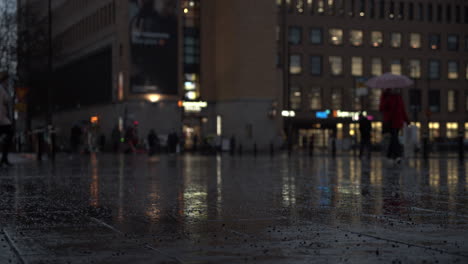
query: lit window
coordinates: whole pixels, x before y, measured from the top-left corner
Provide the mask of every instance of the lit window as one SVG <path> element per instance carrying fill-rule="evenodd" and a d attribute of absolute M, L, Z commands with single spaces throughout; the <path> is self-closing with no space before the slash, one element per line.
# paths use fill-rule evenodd
<path fill-rule="evenodd" d="M 395 15 L 395 5 L 393 0 L 390 0 L 389 15 L 389 19 L 394 19 Z"/>
<path fill-rule="evenodd" d="M 329 59 L 330 69 L 331 75 L 342 75 L 343 73 L 343 61 L 342 57 L 336 56 L 330 56 Z"/>
<path fill-rule="evenodd" d="M 290 73 L 293 74 L 300 74 L 302 71 L 302 67 L 301 56 L 299 55 L 291 55 L 290 58 Z"/>
<path fill-rule="evenodd" d="M 331 44 L 334 45 L 341 45 L 343 42 L 343 30 L 341 29 L 329 29 L 330 41 Z"/>
<path fill-rule="evenodd" d="M 318 28 L 313 28 L 311 29 L 310 30 L 310 43 L 313 44 L 322 44 L 322 29 Z"/>
<path fill-rule="evenodd" d="M 342 89 L 337 87 L 333 87 L 331 93 L 331 108 L 334 109 L 341 109 L 342 107 L 342 103 L 341 105 L 342 99 Z"/>
<path fill-rule="evenodd" d="M 453 35 L 448 35 L 447 42 L 447 49 L 451 51 L 457 51 L 459 47 L 459 39 L 458 35 L 455 35 L 451 34 Z"/>
<path fill-rule="evenodd" d="M 317 13 L 322 14 L 325 12 L 325 4 L 324 0 L 318 0 L 317 5 Z"/>
<path fill-rule="evenodd" d="M 351 74 L 354 76 L 362 76 L 363 74 L 363 58 L 361 57 L 352 57 L 351 60 Z"/>
<path fill-rule="evenodd" d="M 321 101 L 321 91 L 320 87 L 312 87 L 309 92 L 309 96 L 310 110 L 318 110 L 322 108 Z"/>
<path fill-rule="evenodd" d="M 402 38 L 402 34 L 397 32 L 392 32 L 391 35 L 391 42 L 390 44 L 392 48 L 400 48 L 401 46 Z"/>
<path fill-rule="evenodd" d="M 365 0 L 360 0 L 359 3 L 359 15 L 360 17 L 364 17 L 365 15 L 365 10 L 366 8 L 365 4 Z"/>
<path fill-rule="evenodd" d="M 296 9 L 297 13 L 302 14 L 304 11 L 304 1 L 306 0 L 297 0 L 296 5 Z"/>
<path fill-rule="evenodd" d="M 409 63 L 409 68 L 410 74 L 409 74 L 411 78 L 421 78 L 421 61 L 419 60 L 410 60 Z"/>
<path fill-rule="evenodd" d="M 322 73 L 322 57 L 320 56 L 310 56 L 311 72 L 312 75 L 321 75 Z"/>
<path fill-rule="evenodd" d="M 448 79 L 458 79 L 458 62 L 456 61 L 448 61 Z"/>
<path fill-rule="evenodd" d="M 290 90 L 290 105 L 292 110 L 299 110 L 301 107 L 301 92 L 300 87 L 296 86 L 292 86 Z"/>
<path fill-rule="evenodd" d="M 456 101 L 457 99 L 457 92 L 454 90 L 449 90 L 447 93 L 447 108 L 448 112 L 455 112 L 457 107 Z"/>
<path fill-rule="evenodd" d="M 296 26 L 293 26 L 289 27 L 289 43 L 292 44 L 296 45 L 301 43 L 302 39 L 302 31 L 301 27 Z"/>
<path fill-rule="evenodd" d="M 428 126 L 429 128 L 429 137 L 432 142 L 434 139 L 439 137 L 440 133 L 440 124 L 437 122 L 429 122 Z"/>
<path fill-rule="evenodd" d="M 381 58 L 372 58 L 371 63 L 371 73 L 373 76 L 377 76 L 382 75 L 383 71 L 382 60 Z"/>
<path fill-rule="evenodd" d="M 382 90 L 380 89 L 370 89 L 370 101 L 371 99 L 370 106 L 371 110 L 378 111 L 379 109 L 380 101 Z"/>
<path fill-rule="evenodd" d="M 402 73 L 402 69 L 401 60 L 397 59 L 392 59 L 390 63 L 390 69 L 391 73 L 397 75 L 401 75 Z"/>
<path fill-rule="evenodd" d="M 458 123 L 454 122 L 448 122 L 450 123 L 446 123 L 446 137 L 450 139 L 452 139 L 457 138 L 458 134 Z"/>
<path fill-rule="evenodd" d="M 440 77 L 440 62 L 437 60 L 430 60 L 429 63 L 429 69 L 428 76 L 429 74 L 429 79 L 439 79 Z"/>
<path fill-rule="evenodd" d="M 421 48 L 421 34 L 417 33 L 410 33 L 410 47 L 416 49 Z"/>
<path fill-rule="evenodd" d="M 383 33 L 380 31 L 372 31 L 371 34 L 371 45 L 374 47 L 381 47 L 383 44 Z"/>
<path fill-rule="evenodd" d="M 329 13 L 330 15 L 334 15 L 335 13 L 335 1 L 333 0 L 328 0 L 328 7 Z"/>
<path fill-rule="evenodd" d="M 437 50 L 440 49 L 440 34 L 430 34 L 429 37 L 429 48 L 433 50 Z"/>
<path fill-rule="evenodd" d="M 361 46 L 363 41 L 363 31 L 361 30 L 351 30 L 350 33 L 350 42 L 352 46 Z"/>
<path fill-rule="evenodd" d="M 382 142 L 382 134 L 383 126 L 382 122 L 372 122 L 371 125 L 373 133 L 372 139 L 372 143 L 376 144 Z"/>

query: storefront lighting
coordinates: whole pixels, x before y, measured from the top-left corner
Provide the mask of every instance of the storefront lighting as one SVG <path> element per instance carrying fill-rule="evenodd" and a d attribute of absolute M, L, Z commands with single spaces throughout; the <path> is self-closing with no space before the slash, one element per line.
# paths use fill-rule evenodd
<path fill-rule="evenodd" d="M 148 102 L 149 100 L 151 103 L 155 103 L 159 101 L 161 97 L 159 94 L 149 94 L 151 95 L 147 95 Z"/>
<path fill-rule="evenodd" d="M 189 91 L 191 92 L 187 92 L 186 95 L 187 99 L 192 100 L 198 99 L 197 98 L 197 93 L 193 91 Z"/>
<path fill-rule="evenodd" d="M 185 91 L 186 90 L 194 90 L 196 87 L 195 83 L 190 81 L 186 81 L 184 84 Z"/>
<path fill-rule="evenodd" d="M 283 117 L 295 117 L 296 115 L 294 111 L 283 110 L 281 113 Z"/>
<path fill-rule="evenodd" d="M 200 112 L 202 109 L 207 107 L 208 105 L 208 103 L 203 101 L 193 102 L 195 101 L 179 101 L 179 108 L 180 106 L 184 107 L 184 110 L 190 112 Z"/>
<path fill-rule="evenodd" d="M 188 8 L 184 8 L 184 12 L 186 15 L 189 11 Z"/>

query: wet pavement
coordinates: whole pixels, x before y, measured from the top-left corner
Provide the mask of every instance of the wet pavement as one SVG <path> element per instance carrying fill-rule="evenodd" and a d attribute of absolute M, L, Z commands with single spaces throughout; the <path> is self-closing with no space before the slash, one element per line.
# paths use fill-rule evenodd
<path fill-rule="evenodd" d="M 88 156 L 59 156 L 55 163 L 18 162 L 13 168 L 0 170 L 0 263 L 287 263 L 468 263 L 468 161 L 461 162 L 453 158 L 432 158 L 427 162 L 417 159 L 397 167 L 386 163 L 378 154 L 369 161 L 345 155 L 333 159 L 323 154 L 313 157 L 295 155 L 289 159 L 287 155 L 267 156 L 200 156 L 196 155 L 174 156 L 163 155 L 154 160 L 143 156 L 99 154 Z"/>

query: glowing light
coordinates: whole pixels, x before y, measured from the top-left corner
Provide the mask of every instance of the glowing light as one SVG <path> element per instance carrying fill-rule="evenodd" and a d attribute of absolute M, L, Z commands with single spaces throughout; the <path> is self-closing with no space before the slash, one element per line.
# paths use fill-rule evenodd
<path fill-rule="evenodd" d="M 161 97 L 159 94 L 151 94 L 147 96 L 147 98 L 151 103 L 155 103 L 159 101 Z"/>
<path fill-rule="evenodd" d="M 294 111 L 283 110 L 281 113 L 283 117 L 295 117 L 296 115 Z"/>
<path fill-rule="evenodd" d="M 195 83 L 190 81 L 186 81 L 184 84 L 185 91 L 186 90 L 194 90 L 196 87 Z"/>
<path fill-rule="evenodd" d="M 99 117 L 97 116 L 93 116 L 90 118 L 90 122 L 93 124 L 97 124 L 99 121 Z"/>
<path fill-rule="evenodd" d="M 187 92 L 186 95 L 187 99 L 191 100 L 195 100 L 197 97 L 197 93 L 193 91 L 189 91 L 191 92 Z"/>
<path fill-rule="evenodd" d="M 217 135 L 220 136 L 221 136 L 222 132 L 222 118 L 219 114 L 216 118 L 216 127 Z"/>
<path fill-rule="evenodd" d="M 362 17 L 366 15 L 365 14 L 364 12 L 360 12 L 360 16 Z"/>
<path fill-rule="evenodd" d="M 184 12 L 186 15 L 189 11 L 188 8 L 184 8 Z"/>

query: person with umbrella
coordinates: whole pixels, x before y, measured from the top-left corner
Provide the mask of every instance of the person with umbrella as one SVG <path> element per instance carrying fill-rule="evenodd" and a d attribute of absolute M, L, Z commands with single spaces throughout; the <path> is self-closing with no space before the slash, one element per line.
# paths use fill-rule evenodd
<path fill-rule="evenodd" d="M 379 108 L 383 115 L 384 130 L 390 131 L 390 143 L 387 150 L 386 156 L 395 161 L 398 165 L 401 161 L 402 153 L 402 148 L 399 139 L 399 133 L 405 124 L 409 124 L 409 120 L 406 111 L 404 102 L 399 89 L 408 87 L 412 85 L 413 81 L 407 77 L 402 75 L 394 75 L 390 73 L 387 73 L 371 79 L 366 83 L 369 87 L 384 89 L 381 98 Z"/>

